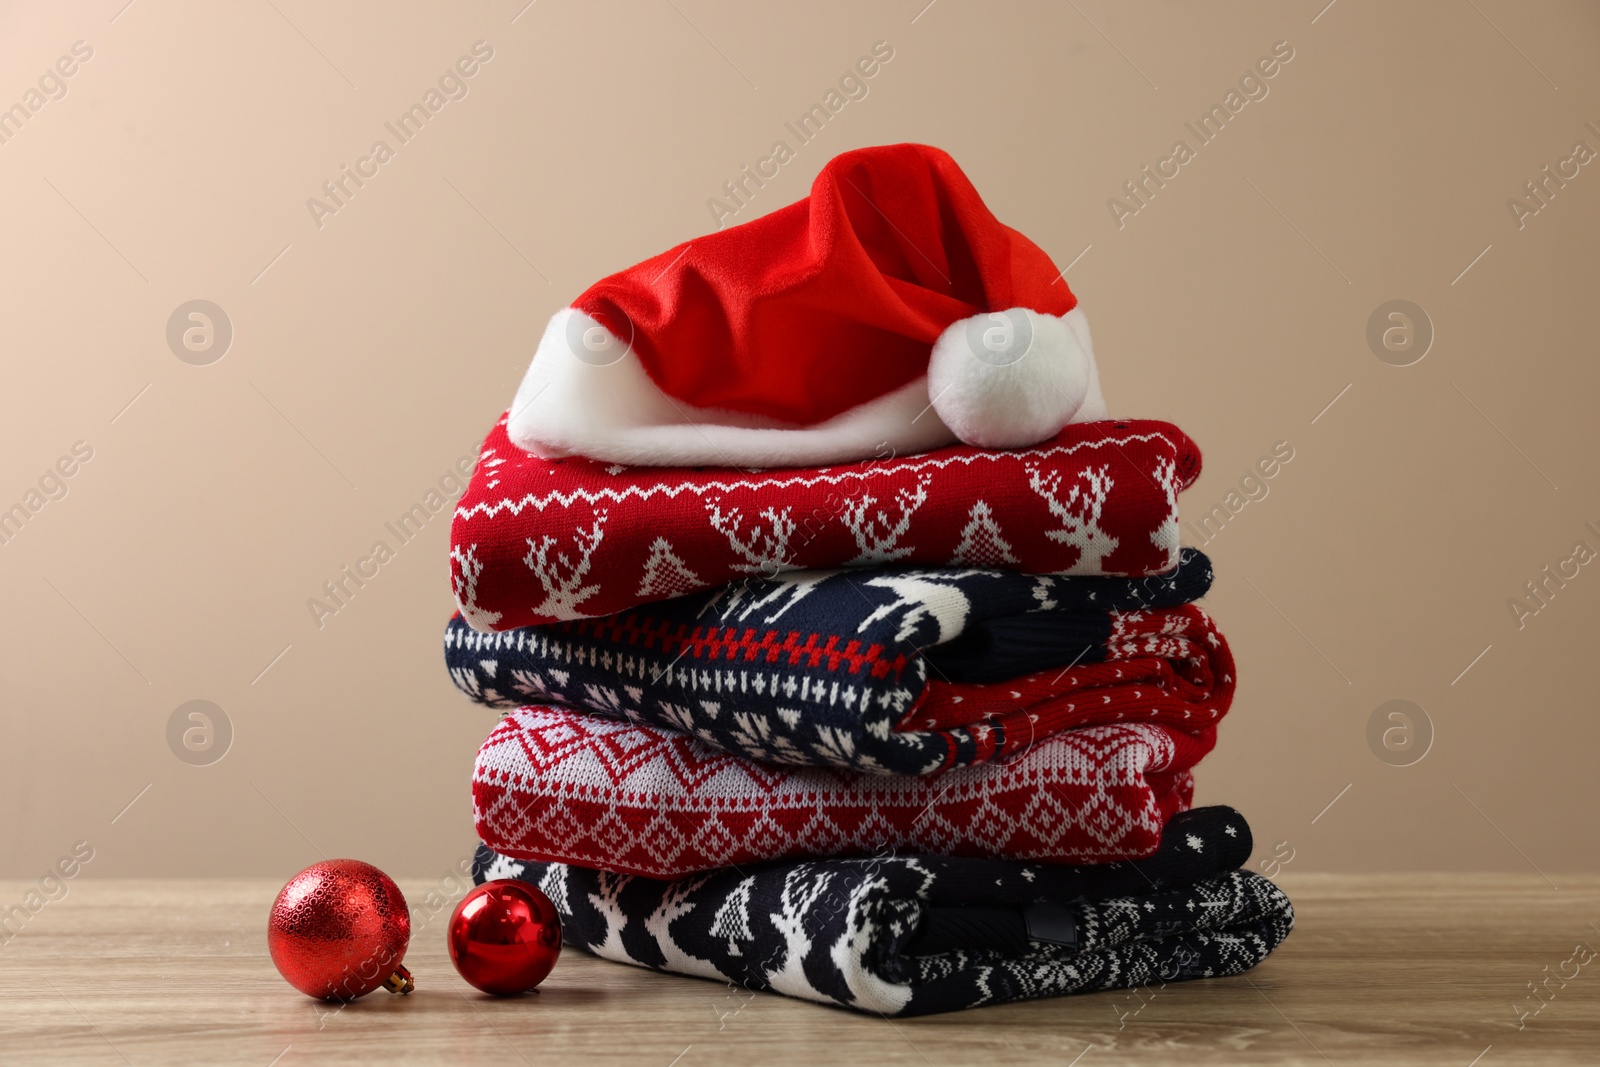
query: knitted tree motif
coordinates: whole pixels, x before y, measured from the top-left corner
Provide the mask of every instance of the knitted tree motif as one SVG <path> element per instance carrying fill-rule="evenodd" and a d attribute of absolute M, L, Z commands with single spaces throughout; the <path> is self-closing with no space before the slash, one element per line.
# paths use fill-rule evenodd
<path fill-rule="evenodd" d="M 484 565 L 476 556 L 477 543 L 463 547 L 454 547 L 450 550 L 452 590 L 462 616 L 474 630 L 488 630 L 501 619 L 503 613 L 484 610 L 477 603 L 477 589 Z"/>
<path fill-rule="evenodd" d="M 797 527 L 790 517 L 790 508 L 763 510 L 758 517 L 768 520 L 765 529 L 759 522 L 743 530 L 744 516 L 736 506 L 724 513 L 720 503 L 708 503 L 710 526 L 726 537 L 733 552 L 745 562 L 731 564 L 731 569 L 748 574 L 775 574 L 790 567 L 789 540 Z"/>
<path fill-rule="evenodd" d="M 912 546 L 901 546 L 898 541 L 907 533 L 913 515 L 927 499 L 927 491 L 930 479 L 922 477 L 912 489 L 902 488 L 895 493 L 894 507 L 898 513 L 892 521 L 887 510 L 879 509 L 874 512 L 871 506 L 879 501 L 868 494 L 846 502 L 841 518 L 854 537 L 858 550 L 857 556 L 848 562 L 852 565 L 887 562 L 905 558 L 915 550 Z"/>
<path fill-rule="evenodd" d="M 523 561 L 541 582 L 546 598 L 532 610 L 535 614 L 551 616 L 560 619 L 571 619 L 584 617 L 577 606 L 601 589 L 598 584 L 584 585 L 583 581 L 591 569 L 593 555 L 603 538 L 603 526 L 608 514 L 604 510 L 596 511 L 591 529 L 578 528 L 573 535 L 573 552 L 553 551 L 559 543 L 557 537 L 546 535 L 536 543 L 532 538 L 525 539 L 530 549 Z"/>
<path fill-rule="evenodd" d="M 479 679 L 479 671 L 470 668 L 451 667 L 448 672 L 455 685 L 474 700 L 493 706 L 503 702 L 497 693 L 492 690 L 484 690 Z"/>
<path fill-rule="evenodd" d="M 1103 560 L 1119 545 L 1119 540 L 1105 531 L 1101 525 L 1104 504 L 1114 483 L 1107 465 L 1082 471 L 1080 484 L 1073 485 L 1063 499 L 1061 491 L 1061 472 L 1052 470 L 1047 476 L 1038 466 L 1028 465 L 1029 486 L 1043 498 L 1050 512 L 1063 526 L 1059 529 L 1045 531 L 1046 538 L 1078 548 L 1078 561 L 1060 573 L 1098 574 L 1103 572 Z"/>
<path fill-rule="evenodd" d="M 741 954 L 739 943 L 752 941 L 755 935 L 750 925 L 751 892 L 755 879 L 750 875 L 741 880 L 714 915 L 710 929 L 710 936 L 728 938 L 728 955 L 736 956 Z"/>
<path fill-rule="evenodd" d="M 955 565 L 994 567 L 1018 563 L 1010 544 L 1005 538 L 986 501 L 979 499 L 973 505 L 951 562 Z"/>
<path fill-rule="evenodd" d="M 705 584 L 676 553 L 669 539 L 657 536 L 651 544 L 637 596 L 663 599 L 675 597 L 704 588 Z"/>
<path fill-rule="evenodd" d="M 550 687 L 546 679 L 537 672 L 524 669 L 511 670 L 512 686 L 521 695 L 535 699 L 560 700 L 561 694 Z"/>

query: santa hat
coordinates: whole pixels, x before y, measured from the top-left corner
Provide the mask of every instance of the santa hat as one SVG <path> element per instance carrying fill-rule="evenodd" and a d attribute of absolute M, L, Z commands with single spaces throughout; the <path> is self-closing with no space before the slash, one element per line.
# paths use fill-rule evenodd
<path fill-rule="evenodd" d="M 852 150 L 829 161 L 815 180 L 809 197 L 745 224 L 692 240 L 596 283 L 550 320 L 512 405 L 506 429 L 515 445 L 545 457 L 573 455 L 627 464 L 767 467 L 835 464 L 962 443 L 989 448 L 1021 448 L 1053 437 L 1066 423 L 1107 419 L 1086 321 L 1060 271 L 1040 247 L 996 219 L 950 155 L 930 146 L 905 144 Z"/>

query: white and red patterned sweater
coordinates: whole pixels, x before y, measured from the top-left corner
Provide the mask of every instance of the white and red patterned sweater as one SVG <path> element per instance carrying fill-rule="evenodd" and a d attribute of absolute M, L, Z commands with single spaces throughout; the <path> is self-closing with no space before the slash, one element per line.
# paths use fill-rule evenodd
<path fill-rule="evenodd" d="M 769 765 L 720 752 L 682 733 L 609 720 L 570 709 L 530 706 L 512 711 L 493 729 L 477 756 L 473 785 L 476 830 L 484 844 L 506 857 L 566 863 L 655 878 L 670 878 L 715 868 L 787 859 L 870 855 L 895 852 L 1077 863 L 1111 862 L 1146 856 L 1157 848 L 1165 822 L 1192 802 L 1192 767 L 1215 743 L 1215 726 L 1188 734 L 1145 722 L 1073 729 L 1040 742 L 1009 762 L 956 768 L 930 777 L 891 776 L 830 768 Z"/>
<path fill-rule="evenodd" d="M 1045 574 L 1156 575 L 1178 565 L 1177 496 L 1199 476 L 1201 461 L 1195 442 L 1170 423 L 1140 420 L 1071 424 L 1050 441 L 1026 450 L 1000 451 L 954 446 L 912 456 L 883 458 L 835 467 L 757 471 L 624 466 L 574 458 L 545 460 L 510 444 L 503 415 L 488 435 L 468 489 L 456 506 L 451 535 L 451 583 L 463 617 L 475 630 L 492 631 L 602 615 L 755 576 L 769 577 L 786 570 L 902 562 L 936 566 L 985 566 Z"/>

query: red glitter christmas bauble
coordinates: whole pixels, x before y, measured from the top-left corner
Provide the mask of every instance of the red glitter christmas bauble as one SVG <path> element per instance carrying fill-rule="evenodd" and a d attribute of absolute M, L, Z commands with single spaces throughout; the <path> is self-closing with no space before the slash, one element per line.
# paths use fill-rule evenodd
<path fill-rule="evenodd" d="M 349 1002 L 382 986 L 395 993 L 409 993 L 415 988 L 409 971 L 401 964 L 410 938 L 410 915 L 406 901 L 393 880 L 376 867 L 358 860 L 340 859 L 315 863 L 290 879 L 277 896 L 270 915 L 267 941 L 272 960 L 283 977 L 295 988 L 314 998 Z"/>
<path fill-rule="evenodd" d="M 447 934 L 450 958 L 463 978 L 477 989 L 495 995 L 511 995 L 532 989 L 547 977 L 559 957 L 561 945 L 561 926 L 558 912 L 545 894 L 532 884 L 508 879 L 486 883 L 470 891 L 453 912 Z"/>

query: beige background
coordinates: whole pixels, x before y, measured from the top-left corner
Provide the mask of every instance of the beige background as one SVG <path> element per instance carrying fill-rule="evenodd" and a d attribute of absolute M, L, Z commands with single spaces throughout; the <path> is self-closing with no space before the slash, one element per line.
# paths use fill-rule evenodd
<path fill-rule="evenodd" d="M 78 440 L 94 455 L 1 551 L 0 876 L 33 878 L 83 839 L 96 849 L 85 875 L 288 874 L 322 854 L 359 856 L 400 875 L 441 875 L 471 848 L 468 772 L 494 715 L 456 693 L 442 667 L 440 632 L 450 608 L 443 515 L 319 630 L 305 603 L 477 443 L 511 395 L 545 319 L 595 279 L 711 227 L 706 202 L 880 39 L 895 57 L 739 218 L 799 199 L 827 157 L 854 146 L 919 139 L 951 150 L 998 213 L 1065 264 L 1094 326 L 1107 395 L 1117 414 L 1173 419 L 1202 443 L 1207 473 L 1185 500 L 1187 521 L 1219 501 L 1260 456 L 1287 440 L 1296 457 L 1208 546 L 1220 575 L 1209 605 L 1233 641 L 1243 682 L 1217 751 L 1200 769 L 1199 801 L 1236 804 L 1257 826 L 1260 858 L 1300 869 L 1596 869 L 1594 642 L 1600 567 L 1586 568 L 1519 632 L 1506 601 L 1600 522 L 1594 321 L 1600 166 L 1588 165 L 1520 232 L 1505 202 L 1580 139 L 1600 149 L 1600 13 L 1585 4 L 1466 3 L 984 4 L 954 0 L 778 6 L 703 0 L 405 5 L 100 0 L 0 6 L 0 106 L 9 106 L 80 39 L 94 55 L 0 150 L 4 390 L 0 394 L 0 508 L 19 501 Z M 1119 230 L 1106 202 L 1282 39 L 1296 56 L 1196 160 Z M 495 53 L 454 101 L 319 230 L 305 204 L 479 39 Z M 1403 369 L 1380 362 L 1364 340 L 1368 315 L 1394 297 L 1421 304 L 1438 335 L 1425 359 Z M 221 762 L 190 767 L 168 750 L 165 725 L 176 706 L 198 697 L 223 707 L 236 734 Z M 174 308 L 199 297 L 225 308 L 236 334 L 225 358 L 205 367 L 179 361 L 164 338 Z M 1420 763 L 1394 768 L 1368 748 L 1368 716 L 1396 697 L 1425 708 L 1436 737 Z"/>

